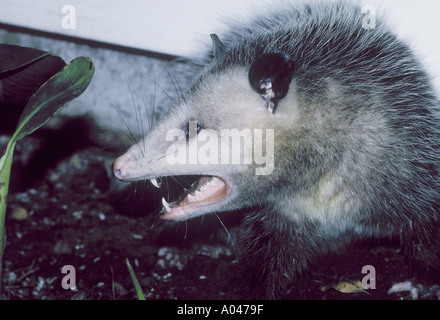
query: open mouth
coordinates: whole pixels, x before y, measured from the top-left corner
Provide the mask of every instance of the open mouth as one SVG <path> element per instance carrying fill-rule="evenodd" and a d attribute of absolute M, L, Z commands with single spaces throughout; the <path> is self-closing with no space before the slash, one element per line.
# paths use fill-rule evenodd
<path fill-rule="evenodd" d="M 198 176 L 196 181 L 188 188 L 184 188 L 182 193 L 177 200 L 169 203 L 162 197 L 162 203 L 163 207 L 160 213 L 160 218 L 164 220 L 185 220 L 191 217 L 196 216 L 202 207 L 218 202 L 226 198 L 229 192 L 227 183 L 221 178 L 214 176 Z M 161 182 L 156 179 L 150 179 L 150 181 L 155 187 L 160 188 Z"/>

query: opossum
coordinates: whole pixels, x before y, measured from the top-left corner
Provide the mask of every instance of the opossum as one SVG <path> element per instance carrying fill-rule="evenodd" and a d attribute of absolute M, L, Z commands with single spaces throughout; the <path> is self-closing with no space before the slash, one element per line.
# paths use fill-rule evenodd
<path fill-rule="evenodd" d="M 139 142 L 114 161 L 113 170 L 118 179 L 129 181 L 149 179 L 156 186 L 160 177 L 196 175 L 200 178 L 175 201 L 163 201 L 162 220 L 181 221 L 197 216 L 221 212 L 245 212 L 237 234 L 244 292 L 247 298 L 280 298 L 290 289 L 295 279 L 321 255 L 342 249 L 356 239 L 399 237 L 406 254 L 413 264 L 432 272 L 440 267 L 440 121 L 439 104 L 428 76 L 407 45 L 396 37 L 378 16 L 372 27 L 365 24 L 366 15 L 359 6 L 346 2 L 315 3 L 298 6 L 288 6 L 257 16 L 255 20 L 241 27 L 236 27 L 221 40 L 213 34 L 214 57 L 194 80 L 192 86 L 171 109 L 167 115 Z"/>

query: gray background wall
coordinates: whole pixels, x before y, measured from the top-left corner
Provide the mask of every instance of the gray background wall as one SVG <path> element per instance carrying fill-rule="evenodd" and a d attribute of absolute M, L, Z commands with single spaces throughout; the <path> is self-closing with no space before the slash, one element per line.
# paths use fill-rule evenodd
<path fill-rule="evenodd" d="M 78 56 L 89 56 L 95 65 L 95 75 L 90 85 L 82 95 L 71 102 L 61 110 L 60 114 L 72 116 L 87 115 L 94 119 L 99 126 L 112 128 L 126 131 L 128 127 L 136 133 L 138 120 L 135 116 L 135 106 L 141 106 L 141 112 L 147 110 L 149 117 L 154 111 L 156 119 L 165 113 L 178 95 L 175 86 L 175 82 L 184 90 L 187 86 L 190 78 L 196 67 L 190 63 L 169 61 L 163 59 L 150 57 L 144 54 L 129 53 L 122 51 L 97 47 L 61 40 L 15 32 L 0 29 L 0 42 L 5 43 L 37 48 L 57 54 L 67 62 Z"/>
<path fill-rule="evenodd" d="M 49 0 L 26 1 L 22 0 L 10 1 L 0 0 L 0 23 L 8 26 L 0 30 L 0 42 L 38 48 L 56 53 L 67 62 L 78 56 L 87 56 L 91 58 L 96 68 L 95 76 L 90 86 L 84 94 L 64 108 L 61 114 L 72 116 L 85 114 L 91 116 L 99 126 L 127 130 L 127 126 L 136 132 L 139 121 L 134 115 L 134 105 L 140 105 L 151 115 L 154 106 L 157 118 L 164 114 L 178 94 L 176 84 L 182 91 L 187 88 L 198 67 L 190 63 L 180 63 L 163 58 L 172 55 L 198 59 L 210 49 L 209 33 L 215 32 L 221 35 L 229 22 L 236 20 L 245 21 L 256 11 L 265 10 L 276 2 L 266 0 L 226 1 L 175 0 L 153 1 L 134 0 L 128 1 L 73 1 L 69 2 Z M 437 34 L 439 29 L 440 2 L 435 0 L 412 1 L 385 0 L 377 4 L 377 0 L 364 3 L 377 5 L 379 13 L 383 8 L 388 12 L 389 20 L 400 37 L 410 43 L 433 77 L 436 87 L 440 89 L 440 38 Z M 60 10 L 66 3 L 76 7 L 77 27 L 74 31 L 60 28 L 63 15 Z M 55 38 L 47 34 L 39 35 L 15 27 L 31 28 L 39 31 L 55 33 Z M 96 41 L 93 45 L 82 44 L 84 39 Z M 58 36 L 66 37 L 60 40 Z"/>

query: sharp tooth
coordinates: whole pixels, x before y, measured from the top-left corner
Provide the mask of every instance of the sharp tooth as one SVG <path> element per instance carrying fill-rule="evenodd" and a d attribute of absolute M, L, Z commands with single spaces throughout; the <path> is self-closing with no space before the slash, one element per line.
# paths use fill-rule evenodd
<path fill-rule="evenodd" d="M 160 187 L 156 179 L 150 179 L 151 184 L 152 183 L 154 187 L 159 188 L 160 188 Z"/>
<path fill-rule="evenodd" d="M 169 212 L 171 210 L 170 206 L 165 199 L 166 198 L 162 198 L 162 204 L 166 211 Z"/>
<path fill-rule="evenodd" d="M 187 199 L 188 197 L 188 201 L 192 201 L 196 198 L 190 194 L 188 194 Z"/>

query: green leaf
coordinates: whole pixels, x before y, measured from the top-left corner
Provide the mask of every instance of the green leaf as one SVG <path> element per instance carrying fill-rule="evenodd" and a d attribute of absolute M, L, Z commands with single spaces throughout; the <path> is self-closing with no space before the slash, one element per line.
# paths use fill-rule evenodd
<path fill-rule="evenodd" d="M 133 270 L 129 261 L 127 257 L 126 260 L 126 264 L 133 282 L 139 300 L 146 300 L 141 287 L 135 274 L 134 270 Z"/>
<path fill-rule="evenodd" d="M 19 120 L 17 128 L 11 140 L 16 141 L 33 132 L 48 121 L 53 114 L 61 108 L 65 104 L 80 95 L 88 86 L 94 74 L 94 66 L 90 59 L 85 57 L 80 57 L 73 60 L 60 71 L 43 84 L 31 97 L 25 107 Z"/>

